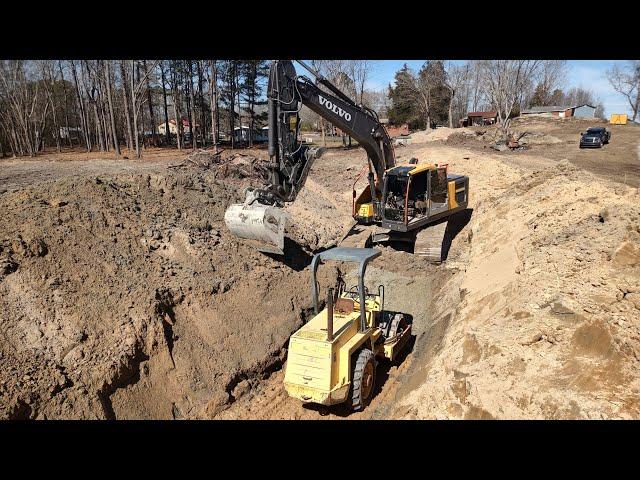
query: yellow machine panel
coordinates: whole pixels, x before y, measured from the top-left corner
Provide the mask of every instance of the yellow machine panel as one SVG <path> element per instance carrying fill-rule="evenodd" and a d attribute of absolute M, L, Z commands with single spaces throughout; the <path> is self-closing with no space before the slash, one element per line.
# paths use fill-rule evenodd
<path fill-rule="evenodd" d="M 344 402 L 349 390 L 350 355 L 369 337 L 357 331 L 360 318 L 359 304 L 355 302 L 353 311 L 346 315 L 334 313 L 334 339 L 330 342 L 326 341 L 327 310 L 323 310 L 293 335 L 290 341 L 285 377 L 285 388 L 289 395 L 304 401 L 328 405 Z M 367 307 L 375 303 L 367 301 Z M 370 312 L 367 318 L 370 322 Z"/>
<path fill-rule="evenodd" d="M 358 210 L 357 215 L 361 217 L 373 217 L 374 213 L 374 208 L 372 203 L 365 203 L 360 205 Z"/>
<path fill-rule="evenodd" d="M 610 124 L 619 125 L 626 125 L 628 120 L 628 116 L 625 114 L 612 114 L 610 118 Z"/>
<path fill-rule="evenodd" d="M 449 208 L 453 209 L 457 207 L 458 206 L 458 202 L 456 200 L 456 186 L 455 181 L 452 181 L 448 182 L 448 188 Z"/>

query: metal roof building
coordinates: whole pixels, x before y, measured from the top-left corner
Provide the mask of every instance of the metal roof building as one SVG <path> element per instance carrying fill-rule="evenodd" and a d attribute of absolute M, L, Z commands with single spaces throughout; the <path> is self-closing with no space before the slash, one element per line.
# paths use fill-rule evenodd
<path fill-rule="evenodd" d="M 594 118 L 596 107 L 586 104 L 582 105 L 568 106 L 547 106 L 531 107 L 521 112 L 521 115 L 536 115 L 548 117 L 564 118 L 569 117 Z"/>

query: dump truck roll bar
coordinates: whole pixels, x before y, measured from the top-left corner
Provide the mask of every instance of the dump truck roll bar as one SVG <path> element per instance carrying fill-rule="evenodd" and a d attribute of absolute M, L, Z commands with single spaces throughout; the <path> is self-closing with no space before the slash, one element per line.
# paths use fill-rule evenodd
<path fill-rule="evenodd" d="M 317 270 L 320 262 L 331 261 L 356 262 L 359 263 L 358 276 L 358 282 L 360 309 L 360 332 L 366 330 L 366 311 L 365 304 L 366 300 L 365 291 L 364 279 L 367 266 L 370 261 L 380 256 L 382 252 L 380 250 L 369 248 L 359 248 L 337 247 L 317 254 L 313 257 L 311 265 L 312 291 L 314 307 L 314 312 L 317 316 L 319 312 L 318 295 L 318 284 L 316 278 Z"/>

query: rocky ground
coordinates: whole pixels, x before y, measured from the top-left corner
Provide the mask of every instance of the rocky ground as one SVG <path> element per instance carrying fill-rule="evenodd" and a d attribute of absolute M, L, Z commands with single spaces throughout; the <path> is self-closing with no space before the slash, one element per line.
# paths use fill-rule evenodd
<path fill-rule="evenodd" d="M 375 397 L 366 411 L 354 415 L 340 408 L 325 409 L 302 404 L 287 397 L 281 384 L 287 341 L 311 310 L 307 267 L 311 252 L 336 244 L 350 224 L 351 186 L 366 163 L 362 150 L 331 149 L 317 161 L 297 202 L 287 208 L 295 223 L 288 231 L 292 241 L 284 261 L 258 253 L 231 236 L 221 219 L 228 204 L 242 199 L 242 190 L 252 182 L 252 157 L 265 157 L 262 151 L 248 152 L 250 159 L 226 151 L 221 164 L 203 169 L 175 157 L 141 161 L 99 159 L 64 161 L 2 161 L 0 169 L 0 418 L 639 418 L 640 292 L 640 213 L 638 188 L 619 179 L 639 165 L 640 129 L 614 132 L 611 145 L 579 153 L 610 163 L 605 150 L 619 141 L 619 167 L 581 169 L 572 133 L 544 123 L 544 133 L 561 141 L 534 145 L 526 151 L 494 152 L 470 135 L 444 135 L 396 149 L 398 159 L 448 163 L 451 171 L 471 176 L 470 221 L 454 239 L 447 262 L 436 267 L 405 253 L 386 248 L 369 270 L 369 285 L 386 284 L 389 306 L 414 316 L 414 339 L 406 356 L 395 365 L 382 365 Z M 332 283 L 336 269 L 320 270 L 323 284 Z"/>

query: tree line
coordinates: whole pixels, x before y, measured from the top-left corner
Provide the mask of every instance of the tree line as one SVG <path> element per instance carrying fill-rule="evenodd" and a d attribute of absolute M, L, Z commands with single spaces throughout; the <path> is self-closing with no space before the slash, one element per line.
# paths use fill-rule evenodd
<path fill-rule="evenodd" d="M 4 60 L 0 64 L 0 155 L 33 156 L 47 148 L 54 147 L 60 152 L 65 148 L 81 148 L 87 151 L 112 151 L 119 156 L 125 147 L 138 158 L 144 149 L 152 146 L 174 145 L 179 149 L 213 146 L 217 149 L 222 140 L 227 140 L 235 147 L 237 126 L 249 127 L 246 141 L 250 145 L 266 115 L 264 107 L 268 62 L 263 60 Z"/>
<path fill-rule="evenodd" d="M 408 123 L 411 128 L 417 129 L 432 128 L 438 124 L 452 127 L 457 126 L 459 120 L 466 117 L 468 112 L 483 111 L 493 111 L 497 113 L 498 122 L 506 131 L 510 120 L 528 107 L 557 105 L 572 105 L 589 104 L 596 107 L 596 116 L 604 119 L 604 107 L 594 93 L 584 88 L 561 89 L 567 78 L 567 62 L 556 60 L 484 60 L 459 63 L 439 60 L 427 61 L 416 73 L 405 64 L 395 75 L 395 84 L 388 87 L 391 104 L 388 113 L 390 122 L 396 124 Z M 636 98 L 640 77 L 630 81 L 627 72 L 626 82 L 621 89 L 635 85 Z"/>
<path fill-rule="evenodd" d="M 138 158 L 148 147 L 169 145 L 178 149 L 212 147 L 216 150 L 223 141 L 235 148 L 238 140 L 251 147 L 266 119 L 266 91 L 269 63 L 265 60 L 1 60 L 0 64 L 0 156 L 33 156 L 47 148 L 110 152 L 120 156 L 124 148 Z M 381 91 L 368 90 L 367 85 L 377 62 L 366 60 L 312 60 L 310 65 L 358 103 L 370 108 L 396 126 L 407 122 L 412 129 L 432 128 L 439 124 L 453 127 L 471 111 L 496 111 L 499 122 L 506 131 L 510 120 L 526 107 L 589 104 L 597 107 L 596 115 L 603 118 L 604 108 L 593 92 L 583 88 L 563 89 L 567 75 L 567 62 L 555 60 L 485 60 L 461 62 L 429 60 L 416 72 L 405 64 L 395 75 L 394 84 Z M 640 61 L 631 61 L 607 71 L 609 82 L 628 102 L 635 122 L 640 106 Z M 301 112 L 301 128 L 322 131 L 322 139 L 333 127 L 304 107 Z M 247 135 L 236 136 L 239 126 Z M 352 140 L 343 135 L 345 145 Z"/>

